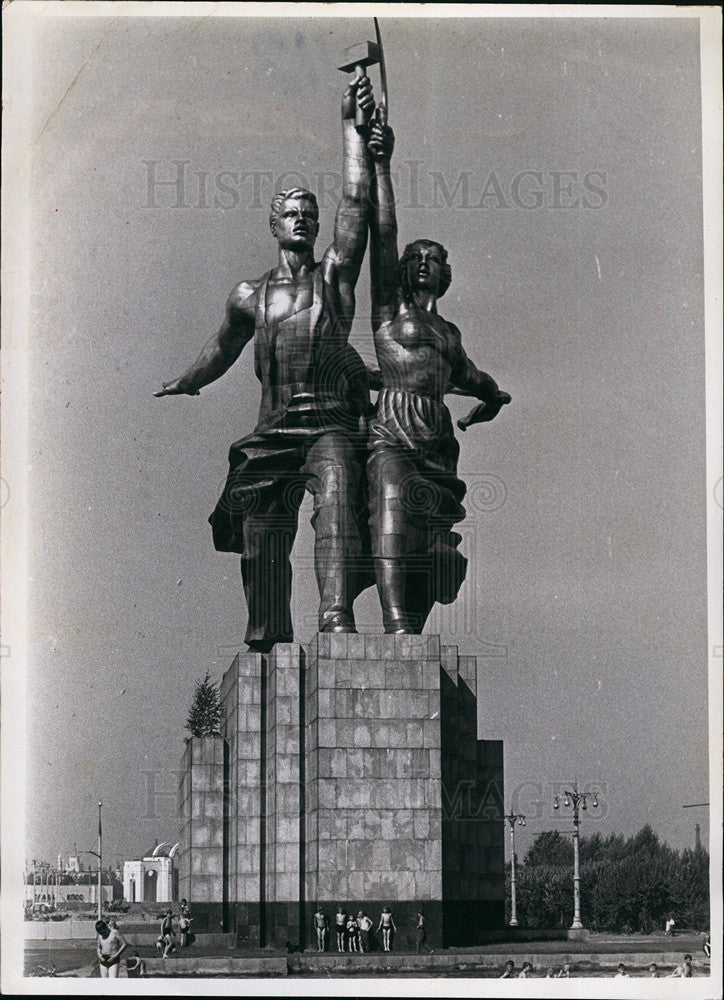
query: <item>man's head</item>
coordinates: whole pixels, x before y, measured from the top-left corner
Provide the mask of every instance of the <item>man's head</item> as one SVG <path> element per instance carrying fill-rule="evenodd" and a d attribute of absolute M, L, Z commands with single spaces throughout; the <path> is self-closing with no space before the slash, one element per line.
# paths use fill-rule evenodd
<path fill-rule="evenodd" d="M 269 222 L 271 230 L 282 248 L 300 251 L 312 249 L 319 231 L 319 213 L 315 194 L 303 188 L 292 188 L 276 194 L 271 203 Z"/>
<path fill-rule="evenodd" d="M 649 975 L 656 977 L 658 976 L 658 967 L 656 963 L 651 963 L 648 968 Z"/>
<path fill-rule="evenodd" d="M 107 923 L 103 920 L 98 920 L 95 924 L 95 929 L 98 934 L 103 938 L 107 937 L 110 932 Z"/>
<path fill-rule="evenodd" d="M 692 964 L 693 960 L 692 955 L 687 953 L 684 957 L 684 963 Z"/>
<path fill-rule="evenodd" d="M 622 963 L 618 963 L 617 968 L 617 972 L 620 973 L 624 973 L 625 971 L 625 965 Z"/>
<path fill-rule="evenodd" d="M 399 262 L 400 281 L 404 298 L 409 301 L 416 290 L 431 292 L 441 299 L 451 284 L 451 269 L 447 261 L 448 255 L 446 249 L 439 243 L 424 238 L 408 244 L 405 248 Z"/>
<path fill-rule="evenodd" d="M 512 960 L 508 960 L 505 966 L 506 970 L 511 971 L 514 969 L 514 963 Z"/>

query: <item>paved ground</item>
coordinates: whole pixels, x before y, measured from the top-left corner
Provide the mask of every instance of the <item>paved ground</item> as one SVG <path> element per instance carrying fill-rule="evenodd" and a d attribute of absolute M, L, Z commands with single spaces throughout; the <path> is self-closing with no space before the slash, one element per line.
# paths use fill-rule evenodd
<path fill-rule="evenodd" d="M 544 976 L 549 965 L 558 969 L 568 957 L 574 962 L 579 955 L 579 975 L 598 977 L 613 976 L 617 961 L 629 961 L 631 975 L 642 976 L 650 961 L 657 962 L 663 974 L 670 973 L 686 951 L 693 954 L 697 975 L 708 974 L 701 948 L 701 936 L 592 935 L 587 941 L 557 942 L 499 943 L 470 949 L 447 949 L 425 960 L 424 971 L 401 968 L 373 971 L 358 966 L 375 959 L 374 954 L 367 959 L 350 955 L 336 959 L 335 953 L 320 955 L 312 951 L 291 956 L 265 949 L 247 950 L 192 947 L 163 964 L 159 962 L 154 948 L 143 946 L 138 949 L 139 956 L 149 960 L 149 969 L 156 975 L 175 976 L 240 976 L 243 963 L 239 959 L 278 959 L 269 963 L 270 969 L 277 966 L 279 958 L 290 959 L 290 974 L 303 978 L 400 976 L 405 977 L 467 977 L 494 978 L 499 976 L 506 959 L 512 957 L 518 969 L 524 959 L 533 961 L 538 976 Z M 82 969 L 81 975 L 98 977 L 94 949 L 84 945 L 48 948 L 31 941 L 25 950 L 25 970 L 27 975 L 58 975 Z M 413 952 L 393 951 L 394 965 L 414 964 Z M 411 963 L 405 963 L 405 955 L 410 957 Z M 235 969 L 226 973 L 224 966 Z M 209 963 L 196 960 L 211 959 Z"/>

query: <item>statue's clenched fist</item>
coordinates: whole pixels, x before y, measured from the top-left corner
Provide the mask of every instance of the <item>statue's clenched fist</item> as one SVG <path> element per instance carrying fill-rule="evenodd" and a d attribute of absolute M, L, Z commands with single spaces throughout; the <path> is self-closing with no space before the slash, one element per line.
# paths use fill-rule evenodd
<path fill-rule="evenodd" d="M 371 125 L 367 145 L 370 152 L 374 160 L 380 162 L 388 161 L 391 157 L 394 147 L 395 138 L 394 133 L 391 127 L 378 121 L 373 121 Z"/>

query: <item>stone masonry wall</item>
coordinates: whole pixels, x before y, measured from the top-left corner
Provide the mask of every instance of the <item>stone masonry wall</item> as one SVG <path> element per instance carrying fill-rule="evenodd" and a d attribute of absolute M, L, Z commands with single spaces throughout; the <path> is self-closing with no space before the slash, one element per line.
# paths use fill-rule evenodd
<path fill-rule="evenodd" d="M 191 737 L 184 752 L 181 785 L 181 802 L 183 825 L 179 863 L 179 894 L 191 902 L 222 902 L 224 875 L 224 794 L 225 742 L 221 736 Z"/>

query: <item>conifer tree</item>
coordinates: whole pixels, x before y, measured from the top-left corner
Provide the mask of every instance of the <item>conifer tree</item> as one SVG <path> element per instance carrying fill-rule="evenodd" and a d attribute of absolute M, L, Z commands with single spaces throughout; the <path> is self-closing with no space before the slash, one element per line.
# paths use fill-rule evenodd
<path fill-rule="evenodd" d="M 204 737 L 218 734 L 221 718 L 221 710 L 217 686 L 210 682 L 208 672 L 203 681 L 197 685 L 195 693 L 186 724 L 186 728 L 196 737 Z"/>

